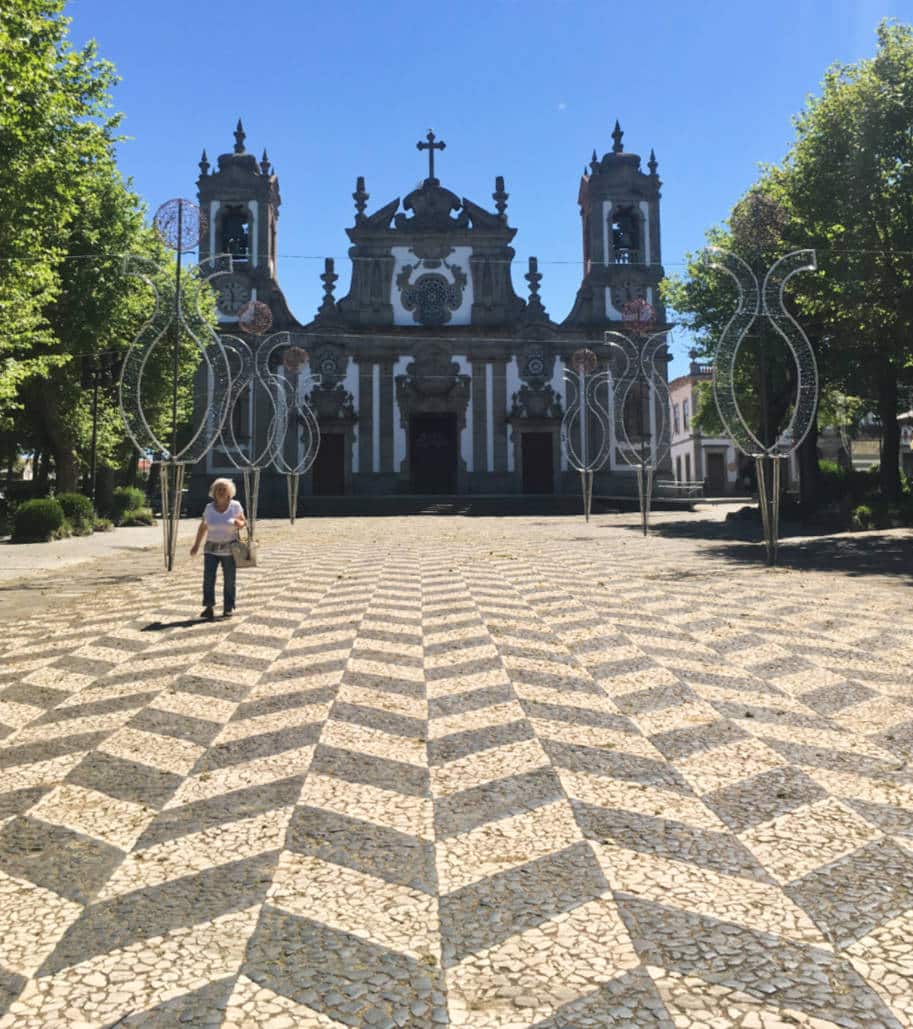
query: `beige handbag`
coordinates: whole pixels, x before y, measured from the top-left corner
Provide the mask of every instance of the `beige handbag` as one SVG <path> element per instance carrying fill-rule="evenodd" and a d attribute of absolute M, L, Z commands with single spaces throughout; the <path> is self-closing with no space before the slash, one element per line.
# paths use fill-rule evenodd
<path fill-rule="evenodd" d="M 257 567 L 257 545 L 254 539 L 252 539 L 248 528 L 246 540 L 239 539 L 232 543 L 231 548 L 231 553 L 237 568 Z"/>

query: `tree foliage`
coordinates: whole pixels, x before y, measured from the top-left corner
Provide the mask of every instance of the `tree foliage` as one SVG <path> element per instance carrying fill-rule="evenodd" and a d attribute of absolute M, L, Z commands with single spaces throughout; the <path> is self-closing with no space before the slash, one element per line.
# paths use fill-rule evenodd
<path fill-rule="evenodd" d="M 59 488 L 73 489 L 88 457 L 92 425 L 92 381 L 99 375 L 98 456 L 100 464 L 125 464 L 133 446 L 126 439 L 116 405 L 115 385 L 122 355 L 152 309 L 152 292 L 138 280 L 123 274 L 123 255 L 139 253 L 163 267 L 158 286 L 163 297 L 171 296 L 174 259 L 144 222 L 145 208 L 129 183 L 122 179 L 116 164 L 118 114 L 111 111 L 109 93 L 116 80 L 114 66 L 98 57 L 94 42 L 77 51 L 67 41 L 69 20 L 62 15 L 64 0 L 5 0 L 0 21 L 0 251 L 0 428 L 23 448 L 52 453 Z M 153 361 L 146 397 L 153 422 L 170 415 L 170 384 L 164 381 L 171 362 Z M 212 299 L 191 270 L 183 276 L 188 309 L 203 306 L 204 321 L 213 319 Z M 181 372 L 184 383 L 192 381 L 196 358 L 184 340 L 182 344 Z M 188 417 L 187 385 L 182 390 L 180 414 Z"/>
<path fill-rule="evenodd" d="M 756 184 L 734 207 L 727 225 L 708 232 L 708 243 L 729 248 L 762 267 L 789 249 L 810 248 L 817 252 L 819 272 L 793 277 L 788 288 L 789 301 L 815 347 L 823 392 L 876 397 L 885 435 L 880 489 L 893 499 L 899 491 L 897 410 L 898 384 L 909 381 L 913 359 L 913 28 L 884 21 L 879 27 L 877 55 L 852 65 L 836 65 L 826 72 L 820 94 L 809 99 L 795 121 L 795 138 L 781 166 L 763 168 Z M 663 297 L 692 330 L 703 353 L 712 359 L 717 338 L 734 309 L 735 293 L 729 281 L 702 266 L 694 255 L 689 255 L 687 276 L 666 280 Z M 774 218 L 756 216 L 773 207 L 780 213 Z"/>

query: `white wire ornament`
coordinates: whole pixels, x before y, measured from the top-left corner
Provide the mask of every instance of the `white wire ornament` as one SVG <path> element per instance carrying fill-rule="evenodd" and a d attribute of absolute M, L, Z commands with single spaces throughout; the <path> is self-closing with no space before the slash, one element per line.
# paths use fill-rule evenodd
<path fill-rule="evenodd" d="M 567 404 L 561 423 L 561 440 L 569 464 L 581 474 L 585 521 L 589 521 L 591 511 L 593 479 L 594 473 L 604 466 L 609 457 L 611 446 L 610 418 L 608 408 L 608 399 L 610 391 L 610 376 L 607 370 L 599 371 L 597 354 L 587 348 L 580 348 L 572 354 L 569 367 L 564 369 L 564 380 Z"/>
<path fill-rule="evenodd" d="M 811 428 L 818 402 L 819 386 L 817 365 L 812 347 L 806 335 L 784 304 L 784 293 L 787 281 L 798 272 L 818 270 L 814 250 L 798 250 L 786 254 L 769 267 L 760 286 L 752 267 L 736 254 L 717 248 L 708 248 L 703 255 L 704 264 L 728 274 L 738 289 L 738 303 L 735 311 L 720 335 L 714 365 L 714 397 L 720 417 L 729 435 L 743 453 L 755 459 L 761 512 L 769 565 L 776 562 L 779 522 L 781 463 L 796 451 Z M 788 424 L 764 442 L 745 419 L 739 402 L 736 366 L 741 346 L 757 318 L 765 318 L 788 348 L 796 372 L 795 399 Z"/>
<path fill-rule="evenodd" d="M 605 341 L 617 357 L 621 369 L 613 378 L 614 423 L 617 451 L 622 460 L 636 471 L 642 531 L 647 534 L 655 474 L 668 455 L 671 445 L 669 426 L 669 396 L 665 370 L 658 366 L 666 362 L 666 328 L 645 336 L 637 335 L 633 338 L 621 332 L 609 331 L 604 334 Z M 636 410 L 636 425 L 630 425 L 631 416 Z"/>
<path fill-rule="evenodd" d="M 307 373 L 308 355 L 302 348 L 290 345 L 290 333 L 283 331 L 268 337 L 258 348 L 255 361 L 257 378 L 270 397 L 273 413 L 269 430 L 271 463 L 275 470 L 286 475 L 290 524 L 295 523 L 300 475 L 308 471 L 316 458 L 320 444 L 320 431 L 317 416 L 307 398 L 309 391 L 320 384 L 321 378 Z M 293 426 L 300 428 L 300 434 L 290 431 Z"/>
<path fill-rule="evenodd" d="M 120 375 L 118 395 L 120 413 L 126 432 L 140 452 L 159 454 L 165 565 L 170 572 L 174 561 L 185 466 L 199 461 L 217 441 L 228 411 L 232 376 L 224 347 L 199 307 L 201 289 L 196 292 L 195 312 L 188 316 L 180 278 L 180 239 L 174 292 L 168 303 L 163 302 L 158 286 L 164 271 L 149 258 L 132 255 L 123 258 L 122 273 L 142 279 L 153 292 L 153 310 L 127 350 Z M 200 277 L 204 284 L 231 272 L 231 257 L 220 256 L 200 264 Z M 189 387 L 192 391 L 190 426 L 184 429 L 179 418 L 179 398 Z M 171 394 L 171 423 L 158 412 L 151 399 L 164 389 Z M 180 366 L 196 361 L 196 368 L 188 374 Z"/>
<path fill-rule="evenodd" d="M 258 400 L 263 391 L 257 378 L 253 352 L 247 342 L 233 335 L 223 334 L 221 338 L 230 362 L 232 377 L 228 412 L 220 436 L 221 449 L 230 463 L 241 472 L 245 498 L 245 507 L 250 537 L 255 538 L 258 510 L 259 487 L 262 469 L 272 463 L 273 442 L 270 433 L 275 430 L 275 417 L 270 418 L 266 437 L 261 447 L 257 447 L 257 430 L 260 422 L 257 416 Z M 245 421 L 249 429 L 249 436 L 244 431 Z"/>

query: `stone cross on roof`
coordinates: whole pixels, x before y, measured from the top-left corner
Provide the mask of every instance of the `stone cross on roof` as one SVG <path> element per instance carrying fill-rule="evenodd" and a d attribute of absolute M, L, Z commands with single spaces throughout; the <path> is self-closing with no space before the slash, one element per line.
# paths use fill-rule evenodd
<path fill-rule="evenodd" d="M 427 142 L 419 141 L 416 145 L 418 150 L 429 150 L 429 180 L 435 180 L 434 169 L 434 149 L 443 150 L 447 147 L 445 141 L 435 142 L 436 136 L 430 128 L 426 136 Z"/>

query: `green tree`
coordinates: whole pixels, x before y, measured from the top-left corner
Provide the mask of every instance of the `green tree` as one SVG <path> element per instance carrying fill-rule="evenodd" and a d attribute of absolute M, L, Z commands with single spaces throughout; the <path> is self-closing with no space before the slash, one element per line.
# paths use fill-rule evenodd
<path fill-rule="evenodd" d="M 710 230 L 707 240 L 763 264 L 791 249 L 816 249 L 819 271 L 790 279 L 787 298 L 815 348 L 822 390 L 876 396 L 885 433 L 880 490 L 891 499 L 899 493 L 898 383 L 910 375 L 913 310 L 913 200 L 913 32 L 909 27 L 882 23 L 878 30 L 879 49 L 875 57 L 852 66 L 837 66 L 827 71 L 820 96 L 811 98 L 795 122 L 796 137 L 781 167 L 764 167 L 758 182 L 734 208 L 727 227 Z M 734 308 L 736 294 L 728 279 L 703 267 L 693 254 L 688 257 L 688 275 L 666 280 L 663 297 L 693 331 L 703 352 L 712 359 L 718 336 Z M 800 453 L 804 499 L 815 491 L 817 423 Z M 747 396 L 746 409 L 757 409 L 750 340 L 745 349 L 745 367 L 740 370 Z M 789 363 L 784 364 L 786 376 L 767 398 L 774 407 L 781 390 L 790 395 Z M 778 218 L 763 217 L 765 206 L 773 203 L 781 213 Z"/>
<path fill-rule="evenodd" d="M 144 223 L 144 206 L 117 169 L 115 152 L 118 115 L 111 113 L 108 92 L 116 79 L 111 64 L 98 59 L 93 44 L 74 52 L 66 40 L 69 20 L 62 16 L 63 0 L 8 0 L 0 25 L 0 86 L 13 100 L 0 106 L 0 280 L 0 312 L 6 332 L 0 337 L 0 427 L 11 428 L 20 440 L 53 456 L 58 490 L 74 490 L 87 463 L 92 431 L 90 368 L 104 371 L 98 414 L 98 457 L 100 466 L 129 464 L 133 449 L 120 421 L 114 386 L 122 355 L 152 310 L 152 291 L 137 279 L 123 274 L 123 255 L 136 254 L 152 259 L 163 268 L 157 286 L 164 302 L 172 298 L 173 257 Z M 151 363 L 144 394 L 152 423 L 170 416 L 170 363 L 161 347 Z M 181 343 L 179 414 L 188 420 L 197 354 L 185 337 Z M 215 318 L 210 294 L 191 270 L 184 276 L 185 311 L 200 303 L 209 324 Z"/>
<path fill-rule="evenodd" d="M 803 294 L 799 304 L 822 325 L 829 344 L 825 359 L 835 366 L 831 379 L 855 394 L 861 381 L 876 398 L 884 433 L 880 479 L 882 495 L 894 500 L 900 492 L 899 459 L 898 384 L 909 377 L 913 360 L 913 135 L 913 28 L 884 22 L 878 27 L 878 50 L 874 58 L 851 66 L 835 66 L 827 72 L 820 97 L 812 98 L 796 122 L 796 138 L 784 168 L 790 201 L 806 232 L 824 252 L 820 264 L 823 272 Z"/>

